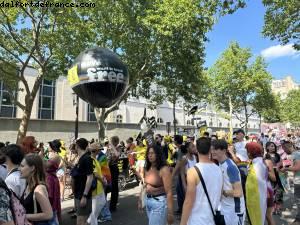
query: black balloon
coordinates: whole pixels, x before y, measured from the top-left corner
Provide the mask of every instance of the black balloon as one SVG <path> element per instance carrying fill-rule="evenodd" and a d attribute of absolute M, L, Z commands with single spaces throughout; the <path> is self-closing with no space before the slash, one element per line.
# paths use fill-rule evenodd
<path fill-rule="evenodd" d="M 94 107 L 105 108 L 110 107 L 120 99 L 124 94 L 129 82 L 129 77 L 127 69 L 125 65 L 118 57 L 115 53 L 107 49 L 98 47 L 94 47 L 86 50 L 79 55 L 75 60 L 69 72 L 68 78 L 73 90 L 80 98 L 89 103 Z"/>

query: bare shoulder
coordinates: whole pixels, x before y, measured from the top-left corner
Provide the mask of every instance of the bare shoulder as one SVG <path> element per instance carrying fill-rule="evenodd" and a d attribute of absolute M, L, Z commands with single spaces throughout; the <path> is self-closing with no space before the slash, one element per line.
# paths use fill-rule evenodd
<path fill-rule="evenodd" d="M 195 168 L 193 167 L 192 167 L 188 169 L 187 172 L 187 179 L 191 181 L 193 181 L 193 183 L 198 184 L 200 180 L 198 176 L 198 174 Z"/>
<path fill-rule="evenodd" d="M 171 176 L 171 172 L 169 167 L 167 166 L 163 166 L 160 170 L 159 172 L 161 176 Z"/>
<path fill-rule="evenodd" d="M 36 193 L 40 193 L 43 194 L 47 193 L 47 188 L 45 184 L 40 184 L 35 188 L 34 192 Z"/>

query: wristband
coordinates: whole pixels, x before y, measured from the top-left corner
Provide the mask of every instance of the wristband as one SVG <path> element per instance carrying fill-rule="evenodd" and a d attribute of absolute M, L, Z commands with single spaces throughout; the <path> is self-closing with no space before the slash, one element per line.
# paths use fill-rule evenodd
<path fill-rule="evenodd" d="M 87 198 L 89 196 L 87 194 L 83 194 L 83 197 Z"/>

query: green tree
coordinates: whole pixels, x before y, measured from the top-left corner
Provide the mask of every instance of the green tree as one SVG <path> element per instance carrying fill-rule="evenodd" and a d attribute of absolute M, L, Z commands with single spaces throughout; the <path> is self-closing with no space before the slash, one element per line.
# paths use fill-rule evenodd
<path fill-rule="evenodd" d="M 233 42 L 223 53 L 213 66 L 209 70 L 210 77 L 213 90 L 213 101 L 217 107 L 231 113 L 230 114 L 230 120 L 232 120 L 232 115 L 236 116 L 244 126 L 246 133 L 248 132 L 248 121 L 250 116 L 258 113 L 258 109 L 268 102 L 268 99 L 261 97 L 262 93 L 266 93 L 270 92 L 271 75 L 266 70 L 266 65 L 262 57 L 257 57 L 251 64 L 250 60 L 252 56 L 250 48 L 241 48 L 238 43 Z M 238 116 L 242 113 L 243 117 Z M 259 104 L 257 103 L 259 98 Z"/>
<path fill-rule="evenodd" d="M 295 126 L 299 126 L 300 124 L 300 90 L 293 90 L 288 93 L 287 98 L 286 97 L 283 101 L 283 117 L 286 122 L 290 122 L 291 123 Z"/>
<path fill-rule="evenodd" d="M 116 104 L 108 109 L 95 109 L 102 138 L 105 130 L 104 121 L 108 114 L 117 109 L 120 103 L 134 90 L 136 95 L 141 96 L 146 93 L 156 76 L 169 75 L 159 70 L 165 62 L 165 57 L 183 51 L 187 53 L 186 48 L 191 48 L 189 54 L 178 55 L 178 61 L 184 57 L 198 58 L 200 63 L 203 63 L 204 51 L 203 42 L 207 41 L 206 34 L 212 27 L 218 17 L 233 12 L 237 9 L 244 6 L 244 0 L 231 1 L 223 0 L 212 1 L 196 0 L 168 0 L 164 1 L 156 0 L 151 2 L 144 0 L 122 0 L 114 1 L 105 0 L 96 2 L 95 8 L 82 8 L 36 7 L 24 6 L 13 8 L 0 8 L 0 55 L 2 75 L 1 80 L 10 84 L 12 94 L 15 90 L 24 92 L 25 102 L 14 102 L 23 110 L 23 114 L 18 133 L 18 141 L 26 135 L 33 104 L 43 79 L 55 79 L 60 75 L 65 75 L 72 62 L 79 53 L 89 47 L 96 45 L 109 48 L 118 54 L 128 67 L 130 75 L 130 83 L 123 98 Z M 31 88 L 24 76 L 24 71 L 30 64 L 39 72 Z M 169 42 L 170 37 L 176 37 L 182 44 L 176 52 Z M 16 65 L 18 75 L 2 65 L 8 65 L 12 68 Z M 50 3 L 70 3 L 66 0 L 58 1 L 54 0 Z M 16 85 L 21 82 L 21 86 L 17 88 L 11 86 Z M 14 85 L 9 81 L 16 81 Z M 191 36 L 195 39 L 192 43 Z M 11 1 L 3 1 L 7 4 Z M 25 0 L 20 2 L 29 3 Z"/>
<path fill-rule="evenodd" d="M 271 123 L 281 122 L 283 121 L 282 108 L 282 100 L 281 100 L 279 95 L 274 95 L 276 94 L 271 93 L 271 90 L 267 90 L 270 88 L 265 88 L 265 90 L 262 90 L 263 92 L 259 94 L 255 100 L 254 104 L 253 104 L 256 110 L 256 111 L 260 118 L 260 124 L 262 120 L 262 118 L 264 122 Z"/>
<path fill-rule="evenodd" d="M 207 39 L 206 34 L 212 27 L 215 22 L 217 17 L 228 13 L 232 13 L 238 8 L 244 6 L 244 1 L 222 1 L 184 0 L 169 0 L 163 1 L 157 0 L 150 2 L 143 0 L 120 0 L 113 4 L 109 1 L 102 1 L 101 3 L 103 10 L 95 12 L 99 18 L 94 21 L 95 29 L 100 34 L 96 44 L 106 46 L 114 50 L 128 66 L 130 77 L 130 83 L 126 93 L 115 105 L 108 109 L 99 108 L 95 109 L 100 131 L 100 139 L 103 139 L 105 135 L 105 120 L 110 113 L 118 108 L 120 103 L 130 95 L 142 96 L 157 101 L 162 98 L 162 90 L 166 86 L 172 86 L 173 89 L 184 90 L 182 81 L 194 78 L 194 83 L 198 82 L 204 60 L 204 44 Z M 172 92 L 166 91 L 168 99 L 172 98 L 172 103 L 181 96 L 187 96 L 176 92 L 176 97 Z M 152 84 L 156 84 L 155 90 L 151 90 Z"/>
<path fill-rule="evenodd" d="M 24 112 L 21 121 L 18 132 L 17 141 L 18 143 L 26 134 L 31 115 L 32 107 L 41 83 L 43 79 L 55 79 L 60 75 L 66 75 L 66 71 L 71 62 L 79 53 L 81 49 L 85 49 L 95 37 L 95 33 L 90 32 L 90 23 L 86 20 L 89 16 L 89 12 L 88 8 L 72 8 L 46 7 L 44 8 L 25 6 L 26 1 L 19 1 L 23 3 L 21 7 L 9 8 L 0 8 L 0 44 L 1 78 L 12 93 L 16 90 L 24 93 L 25 97 L 24 102 L 19 102 L 14 98 L 15 104 Z M 24 74 L 25 70 L 29 65 L 36 69 L 38 73 L 32 86 L 28 82 L 25 78 Z M 51 3 L 66 3 L 69 1 L 57 1 L 55 0 Z M 4 65 L 10 65 L 10 68 L 15 67 L 15 70 L 9 69 Z M 7 3 L 11 1 L 3 1 Z M 11 96 L 17 96 L 12 94 Z"/>
<path fill-rule="evenodd" d="M 299 50 L 300 48 L 300 31 L 299 33 L 300 25 L 300 2 L 297 0 L 263 0 L 263 4 L 264 4 L 266 8 L 265 19 L 265 23 L 263 29 L 263 35 L 269 37 L 273 40 L 278 39 L 282 44 L 286 44 L 289 42 L 294 42 L 294 47 Z"/>

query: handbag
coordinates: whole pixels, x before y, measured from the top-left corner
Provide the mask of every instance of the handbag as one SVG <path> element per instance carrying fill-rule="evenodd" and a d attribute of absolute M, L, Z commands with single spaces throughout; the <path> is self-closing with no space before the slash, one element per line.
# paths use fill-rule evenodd
<path fill-rule="evenodd" d="M 204 180 L 198 167 L 196 166 L 194 166 L 195 169 L 197 173 L 202 184 L 203 188 L 208 200 L 213 216 L 215 224 L 216 225 L 226 225 L 224 217 L 219 210 L 216 210 L 216 212 L 214 212 L 209 196 L 207 190 Z"/>

